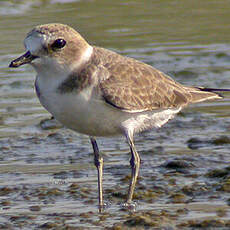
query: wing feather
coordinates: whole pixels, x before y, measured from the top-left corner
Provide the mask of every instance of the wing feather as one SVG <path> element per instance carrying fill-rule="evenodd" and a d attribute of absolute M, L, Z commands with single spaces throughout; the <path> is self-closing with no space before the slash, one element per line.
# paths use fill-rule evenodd
<path fill-rule="evenodd" d="M 160 109 L 177 108 L 185 106 L 189 103 L 193 103 L 210 99 L 220 98 L 217 94 L 210 92 L 206 92 L 202 91 L 198 88 L 184 86 L 176 82 L 167 75 L 151 66 L 131 58 L 125 57 L 111 51 L 100 48 L 96 48 L 96 52 L 101 53 L 99 56 L 103 56 L 100 65 L 102 65 L 105 73 L 100 76 L 107 76 L 100 80 L 99 87 L 105 102 L 117 108 L 130 112 L 153 110 Z"/>

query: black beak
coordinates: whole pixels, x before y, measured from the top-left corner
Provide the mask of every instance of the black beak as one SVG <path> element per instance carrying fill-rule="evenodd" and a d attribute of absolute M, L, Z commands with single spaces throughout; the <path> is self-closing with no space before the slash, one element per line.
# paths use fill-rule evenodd
<path fill-rule="evenodd" d="M 27 64 L 34 60 L 34 59 L 38 58 L 38 57 L 31 54 L 30 51 L 27 51 L 27 52 L 18 58 L 14 60 L 10 63 L 9 67 L 16 68 L 22 65 Z"/>

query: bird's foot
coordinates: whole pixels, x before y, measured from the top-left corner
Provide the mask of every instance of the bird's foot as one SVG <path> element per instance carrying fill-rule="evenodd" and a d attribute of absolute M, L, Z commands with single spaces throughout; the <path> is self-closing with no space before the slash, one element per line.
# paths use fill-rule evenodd
<path fill-rule="evenodd" d="M 137 203 L 135 202 L 126 202 L 122 204 L 121 207 L 123 210 L 132 211 L 130 212 L 135 212 L 136 211 Z"/>
<path fill-rule="evenodd" d="M 99 204 L 98 207 L 98 212 L 101 213 L 102 213 L 112 204 L 108 202 L 104 202 L 103 204 Z"/>

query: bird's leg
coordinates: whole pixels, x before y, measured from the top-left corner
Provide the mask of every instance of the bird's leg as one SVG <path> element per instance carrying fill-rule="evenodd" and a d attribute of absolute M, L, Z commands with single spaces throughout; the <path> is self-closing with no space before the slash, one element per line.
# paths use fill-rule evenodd
<path fill-rule="evenodd" d="M 97 143 L 95 139 L 91 137 L 91 139 L 90 137 L 91 142 L 94 152 L 94 163 L 97 169 L 98 173 L 98 190 L 99 208 L 99 212 L 102 212 L 104 208 L 103 195 L 102 186 L 103 168 L 103 159 L 100 155 L 99 153 L 99 149 Z"/>
<path fill-rule="evenodd" d="M 140 159 L 139 154 L 138 154 L 134 145 L 133 138 L 133 136 L 129 134 L 126 135 L 129 146 L 130 146 L 131 154 L 130 164 L 131 168 L 131 178 L 129 186 L 128 194 L 126 202 L 126 204 L 130 205 L 131 204 L 134 191 L 138 175 L 139 171 L 140 163 Z"/>

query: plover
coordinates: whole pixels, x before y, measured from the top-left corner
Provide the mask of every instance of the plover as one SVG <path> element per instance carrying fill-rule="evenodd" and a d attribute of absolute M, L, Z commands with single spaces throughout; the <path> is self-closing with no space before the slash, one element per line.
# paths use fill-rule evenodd
<path fill-rule="evenodd" d="M 24 41 L 26 53 L 10 63 L 10 67 L 18 67 L 24 64 L 29 64 L 33 66 L 37 73 L 35 85 L 37 95 L 42 105 L 59 121 L 67 127 L 80 133 L 88 135 L 91 141 L 94 153 L 94 162 L 98 172 L 98 190 L 99 208 L 104 206 L 102 190 L 103 159 L 99 152 L 98 146 L 95 137 L 100 136 L 104 137 L 118 135 L 125 135 L 131 151 L 131 157 L 130 161 L 131 169 L 131 176 L 127 198 L 126 202 L 127 206 L 131 205 L 135 186 L 137 180 L 140 164 L 140 158 L 134 144 L 134 134 L 154 128 L 159 128 L 171 119 L 184 107 L 191 103 L 196 103 L 214 99 L 219 99 L 223 97 L 213 91 L 218 91 L 218 89 L 209 89 L 201 87 L 193 87 L 181 85 L 162 72 L 156 69 L 151 66 L 131 58 L 122 56 L 112 51 L 102 48 L 89 45 L 86 41 L 79 33 L 69 26 L 61 24 L 44 24 L 36 27 L 28 33 Z"/>

